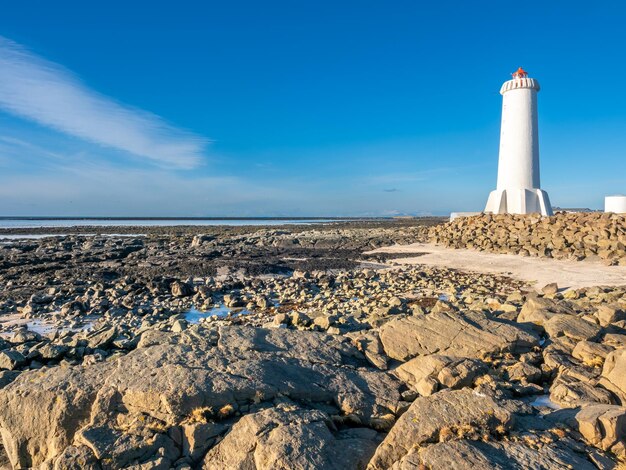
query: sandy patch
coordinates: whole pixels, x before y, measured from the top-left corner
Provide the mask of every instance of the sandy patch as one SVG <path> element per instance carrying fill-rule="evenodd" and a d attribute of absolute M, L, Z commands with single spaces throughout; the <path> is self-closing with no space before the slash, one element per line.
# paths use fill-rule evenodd
<path fill-rule="evenodd" d="M 538 289 L 551 282 L 557 282 L 560 288 L 577 288 L 602 285 L 611 286 L 626 285 L 626 266 L 606 266 L 600 262 L 591 260 L 577 261 L 535 258 L 516 255 L 488 253 L 464 249 L 453 249 L 431 244 L 421 244 L 417 243 L 409 245 L 397 245 L 374 250 L 366 253 L 406 253 L 407 257 L 392 259 L 392 263 L 411 265 L 423 265 L 445 267 L 455 269 L 485 273 L 502 274 L 533 284 Z"/>

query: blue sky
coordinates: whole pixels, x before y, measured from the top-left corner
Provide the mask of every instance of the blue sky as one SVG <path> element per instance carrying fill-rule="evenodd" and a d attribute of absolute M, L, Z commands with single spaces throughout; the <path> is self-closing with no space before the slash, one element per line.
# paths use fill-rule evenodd
<path fill-rule="evenodd" d="M 540 81 L 539 108 L 542 185 L 557 206 L 602 208 L 604 195 L 626 192 L 626 99 L 623 25 L 626 21 L 626 6 L 621 2 L 554 1 L 522 6 L 519 2 L 317 1 L 212 2 L 118 1 L 58 1 L 6 2 L 0 16 L 0 215 L 193 216 L 445 214 L 453 210 L 481 210 L 496 181 L 501 96 L 498 88 L 520 64 Z"/>

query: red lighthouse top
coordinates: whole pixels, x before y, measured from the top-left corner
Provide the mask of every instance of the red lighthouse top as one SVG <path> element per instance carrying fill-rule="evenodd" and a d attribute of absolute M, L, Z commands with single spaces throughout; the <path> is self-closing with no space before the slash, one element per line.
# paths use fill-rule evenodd
<path fill-rule="evenodd" d="M 521 67 L 519 67 L 517 71 L 512 74 L 513 79 L 518 78 L 524 78 L 528 77 L 528 73 Z"/>

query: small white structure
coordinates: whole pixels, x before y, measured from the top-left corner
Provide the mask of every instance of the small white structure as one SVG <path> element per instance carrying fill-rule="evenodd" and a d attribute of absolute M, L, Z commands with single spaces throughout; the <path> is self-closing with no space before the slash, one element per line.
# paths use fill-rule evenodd
<path fill-rule="evenodd" d="M 520 67 L 513 75 L 513 79 L 505 82 L 500 91 L 503 97 L 497 184 L 496 190 L 490 193 L 485 211 L 497 214 L 508 213 L 519 214 L 540 213 L 546 217 L 553 214 L 551 205 L 547 193 L 540 188 L 539 153 L 537 107 L 537 93 L 540 88 L 539 83 L 531 77 Z"/>
<path fill-rule="evenodd" d="M 605 212 L 622 213 L 626 213 L 626 195 L 614 195 L 610 196 L 605 196 Z"/>

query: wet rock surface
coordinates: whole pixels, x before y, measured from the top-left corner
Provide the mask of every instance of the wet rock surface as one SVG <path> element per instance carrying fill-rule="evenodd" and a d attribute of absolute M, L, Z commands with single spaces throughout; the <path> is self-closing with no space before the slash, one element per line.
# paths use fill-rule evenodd
<path fill-rule="evenodd" d="M 16 241 L 2 245 L 0 341 L 0 464 L 8 468 L 259 469 L 558 468 L 617 468 L 626 458 L 624 439 L 626 435 L 626 288 L 598 287 L 564 291 L 553 285 L 539 292 L 507 277 L 420 266 L 398 268 L 391 259 L 368 259 L 360 254 L 377 244 L 414 242 L 429 230 L 417 223 L 398 226 L 299 228 L 279 233 L 265 228 L 243 233 L 160 233 L 139 239 L 72 236 L 59 239 Z M 324 254 L 323 265 L 300 265 L 312 251 Z"/>

